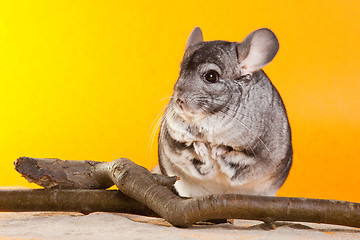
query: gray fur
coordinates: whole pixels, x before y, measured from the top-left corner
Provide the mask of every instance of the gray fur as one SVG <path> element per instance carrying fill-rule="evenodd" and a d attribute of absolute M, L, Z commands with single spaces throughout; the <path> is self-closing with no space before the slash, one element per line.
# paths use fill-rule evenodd
<path fill-rule="evenodd" d="M 174 94 L 167 107 L 162 123 L 159 138 L 159 164 L 162 173 L 166 175 L 176 175 L 181 179 L 175 184 L 175 188 L 181 196 L 198 196 L 210 194 L 237 193 L 263 195 L 274 195 L 286 179 L 292 164 L 292 154 L 291 133 L 285 108 L 279 94 L 261 68 L 270 62 L 276 54 L 279 45 L 275 35 L 269 29 L 260 29 L 250 34 L 242 43 L 221 41 L 215 41 L 203 42 L 201 30 L 197 27 L 188 39 L 187 48 L 181 66 L 180 75 L 174 89 Z"/>

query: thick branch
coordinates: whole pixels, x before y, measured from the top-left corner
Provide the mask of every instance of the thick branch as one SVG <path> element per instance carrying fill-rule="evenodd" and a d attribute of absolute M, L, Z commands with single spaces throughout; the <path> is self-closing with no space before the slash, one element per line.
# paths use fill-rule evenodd
<path fill-rule="evenodd" d="M 79 189 L 75 190 L 41 189 L 27 190 L 24 189 L 20 190 L 0 190 L 0 211 L 7 212 L 14 211 L 14 212 L 37 211 L 55 211 L 88 213 L 95 212 L 113 212 L 130 213 L 151 216 L 157 216 L 154 212 L 144 205 L 117 190 L 91 190 Z"/>
<path fill-rule="evenodd" d="M 120 159 L 107 163 L 97 163 L 91 162 L 90 170 L 86 173 L 82 172 L 81 175 L 86 177 L 86 181 L 80 180 L 82 188 L 84 182 L 90 183 L 89 186 L 107 186 L 112 182 L 126 195 L 144 204 L 175 226 L 187 227 L 198 221 L 205 221 L 209 219 L 234 218 L 242 219 L 261 220 L 268 217 L 275 220 L 323 223 L 349 226 L 360 227 L 360 204 L 340 201 L 298 198 L 287 198 L 241 195 L 227 194 L 229 195 L 212 195 L 203 197 L 187 199 L 183 199 L 172 193 L 170 189 L 158 183 L 149 171 L 127 159 Z M 37 168 L 40 173 L 38 177 L 42 179 L 41 183 L 45 186 L 47 185 L 46 180 L 53 179 L 50 181 L 57 183 L 56 187 L 62 188 L 61 181 L 54 180 L 53 177 L 62 174 L 52 174 L 51 178 L 45 173 L 50 170 L 39 167 L 42 164 L 35 164 L 35 169 Z M 15 163 L 17 170 L 21 169 L 20 165 L 24 162 L 28 161 L 37 162 L 50 160 L 25 158 L 20 158 Z M 27 168 L 23 168 L 20 172 L 29 178 L 29 174 L 25 171 L 35 171 L 28 165 Z M 59 159 L 56 165 L 61 164 Z M 67 173 L 71 169 L 68 166 Z M 88 162 L 83 162 L 83 164 L 88 164 Z"/>

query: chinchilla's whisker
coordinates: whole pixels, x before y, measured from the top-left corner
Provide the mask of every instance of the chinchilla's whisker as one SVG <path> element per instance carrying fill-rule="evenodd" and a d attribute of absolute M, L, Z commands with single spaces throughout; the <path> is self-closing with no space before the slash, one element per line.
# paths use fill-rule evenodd
<path fill-rule="evenodd" d="M 165 111 L 167 107 L 166 105 L 164 108 L 162 108 L 153 121 L 150 127 L 148 132 L 147 137 L 149 139 L 148 142 L 146 154 L 147 161 L 149 160 L 148 157 L 151 159 L 151 152 L 153 143 L 156 133 L 158 129 L 159 122 L 161 122 L 163 118 L 162 116 Z M 150 156 L 149 157 L 149 152 L 150 152 Z M 151 131 L 151 135 L 150 133 Z"/>
<path fill-rule="evenodd" d="M 157 101 L 160 101 L 169 100 L 173 99 L 173 96 L 168 96 L 163 98 L 162 98 Z"/>
<path fill-rule="evenodd" d="M 152 138 L 150 144 L 151 142 L 150 147 L 151 150 L 153 148 L 153 144 L 156 136 L 156 134 L 158 131 L 161 124 L 163 120 L 163 118 L 159 118 L 159 119 L 156 124 L 153 132 Z M 150 153 L 150 159 L 151 157 L 151 151 Z"/>
<path fill-rule="evenodd" d="M 151 151 L 153 147 L 153 145 L 155 138 L 157 132 L 161 126 L 165 118 L 169 115 L 174 114 L 174 110 L 171 108 L 165 108 L 166 110 L 164 114 L 159 118 L 158 118 L 154 127 L 152 135 L 149 143 L 150 155 L 150 160 L 151 158 Z M 159 134 L 160 134 L 159 138 L 163 138 L 165 133 L 160 131 Z M 162 113 L 164 110 L 164 109 L 160 112 Z"/>
<path fill-rule="evenodd" d="M 153 133 L 150 139 L 149 139 L 147 151 L 147 156 L 149 156 L 150 161 L 152 158 L 152 154 L 153 144 L 156 136 L 156 132 L 157 133 L 163 119 L 161 118 L 160 117 L 157 121 L 157 122 L 153 130 Z"/>
<path fill-rule="evenodd" d="M 148 158 L 152 159 L 151 158 L 151 152 L 153 144 L 154 139 L 157 131 L 159 127 L 160 123 L 164 117 L 164 113 L 166 110 L 167 106 L 164 106 L 157 115 L 153 121 L 150 127 L 147 135 L 148 141 L 146 153 L 147 162 L 149 160 Z M 172 96 L 169 96 L 159 99 L 159 101 L 168 100 L 170 100 L 174 97 Z M 149 157 L 149 153 L 150 151 L 150 155 Z"/>
<path fill-rule="evenodd" d="M 149 137 L 151 131 L 151 135 L 152 137 L 153 129 L 154 125 L 163 114 L 167 107 L 166 105 L 165 107 L 163 107 L 154 119 L 150 127 L 148 132 L 147 137 Z"/>

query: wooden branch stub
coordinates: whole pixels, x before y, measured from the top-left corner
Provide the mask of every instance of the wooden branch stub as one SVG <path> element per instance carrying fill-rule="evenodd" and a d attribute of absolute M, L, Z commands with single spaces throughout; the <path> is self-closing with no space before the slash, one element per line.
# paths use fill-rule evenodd
<path fill-rule="evenodd" d="M 96 165 L 100 163 L 95 161 L 71 161 L 56 159 L 41 159 L 37 158 L 21 157 L 14 162 L 15 168 L 25 178 L 30 182 L 33 182 L 47 189 L 105 189 L 115 185 L 111 182 L 100 182 L 95 179 L 92 174 Z"/>
<path fill-rule="evenodd" d="M 95 171 L 95 168 L 101 168 L 103 169 L 108 167 L 109 163 L 105 162 L 89 161 L 75 161 L 63 160 L 52 158 L 37 158 L 21 157 L 14 162 L 15 170 L 22 174 L 25 179 L 47 189 L 105 189 L 114 185 L 114 182 L 106 175 L 101 175 L 99 171 Z M 160 184 L 171 188 L 175 183 L 178 180 L 176 176 L 170 177 L 157 174 L 152 174 L 154 180 Z"/>

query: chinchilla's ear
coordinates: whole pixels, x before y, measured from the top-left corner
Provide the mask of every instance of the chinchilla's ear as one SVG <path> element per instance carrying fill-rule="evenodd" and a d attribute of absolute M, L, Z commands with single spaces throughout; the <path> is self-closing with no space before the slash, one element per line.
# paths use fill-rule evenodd
<path fill-rule="evenodd" d="M 201 29 L 198 27 L 196 27 L 196 29 L 195 27 L 189 36 L 187 40 L 186 46 L 186 50 L 187 49 L 196 43 L 204 41 L 203 40 L 203 35 Z"/>
<path fill-rule="evenodd" d="M 270 30 L 266 28 L 262 28 L 257 30 L 253 32 L 245 38 L 242 42 L 238 44 L 238 60 L 242 69 L 242 73 L 246 74 L 254 72 L 260 69 L 268 64 L 275 56 L 279 48 L 279 43 L 274 33 Z"/>

